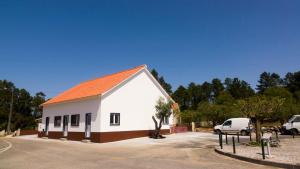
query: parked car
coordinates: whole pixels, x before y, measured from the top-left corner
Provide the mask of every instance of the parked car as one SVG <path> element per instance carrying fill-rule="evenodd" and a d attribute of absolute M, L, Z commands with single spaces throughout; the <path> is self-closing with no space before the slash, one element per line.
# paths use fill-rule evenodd
<path fill-rule="evenodd" d="M 283 125 L 281 131 L 284 134 L 288 134 L 286 133 L 295 135 L 299 134 L 300 128 L 300 115 L 295 115 L 289 119 L 288 122 Z"/>
<path fill-rule="evenodd" d="M 249 134 L 251 130 L 251 122 L 249 118 L 232 118 L 227 120 L 222 124 L 214 127 L 214 132 L 218 134 L 223 133 L 235 134 L 238 133 L 244 136 Z"/>

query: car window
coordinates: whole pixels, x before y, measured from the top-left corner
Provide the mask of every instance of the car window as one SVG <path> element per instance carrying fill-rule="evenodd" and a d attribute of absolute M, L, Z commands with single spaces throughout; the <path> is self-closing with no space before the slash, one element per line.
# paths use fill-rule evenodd
<path fill-rule="evenodd" d="M 223 126 L 231 126 L 232 122 L 231 120 L 224 122 Z"/>
<path fill-rule="evenodd" d="M 294 122 L 300 122 L 300 117 L 296 117 L 293 121 Z"/>

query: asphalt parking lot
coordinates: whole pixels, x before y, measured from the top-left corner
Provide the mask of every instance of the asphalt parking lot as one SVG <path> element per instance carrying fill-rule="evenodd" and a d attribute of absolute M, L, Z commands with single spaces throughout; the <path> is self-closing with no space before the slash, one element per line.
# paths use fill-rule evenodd
<path fill-rule="evenodd" d="M 245 162 L 229 158 L 215 153 L 213 147 L 218 143 L 217 136 L 209 133 L 184 133 L 178 134 L 168 135 L 166 139 L 156 140 L 148 138 L 140 138 L 127 140 L 116 142 L 100 144 L 96 143 L 84 143 L 72 141 L 49 140 L 32 137 L 6 138 L 5 140 L 13 145 L 6 151 L 0 153 L 0 169 L 6 169 L 43 168 L 43 169 L 58 168 L 82 169 L 91 168 L 108 168 L 113 169 L 122 168 L 127 169 L 154 168 L 158 168 L 162 169 L 167 168 L 178 169 L 221 168 L 271 168 L 264 166 Z M 1 138 L 0 141 L 5 139 Z"/>

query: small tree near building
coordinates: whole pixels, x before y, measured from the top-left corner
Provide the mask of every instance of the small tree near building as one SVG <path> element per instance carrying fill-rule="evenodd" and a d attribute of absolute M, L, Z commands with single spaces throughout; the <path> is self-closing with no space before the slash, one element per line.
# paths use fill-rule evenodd
<path fill-rule="evenodd" d="M 152 138 L 158 139 L 159 138 L 164 138 L 160 133 L 161 128 L 164 121 L 164 120 L 169 118 L 172 113 L 172 108 L 173 102 L 170 100 L 169 99 L 166 103 L 165 100 L 166 99 L 161 98 L 157 101 L 157 105 L 155 106 L 156 112 L 155 116 L 152 116 L 153 122 L 154 120 L 155 128 L 155 129 L 153 133 L 152 134 Z M 156 120 L 158 119 L 159 121 Z"/>

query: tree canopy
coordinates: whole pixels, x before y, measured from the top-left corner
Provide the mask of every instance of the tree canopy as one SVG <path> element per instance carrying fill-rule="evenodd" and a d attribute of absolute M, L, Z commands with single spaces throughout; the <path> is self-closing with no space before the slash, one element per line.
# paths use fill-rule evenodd
<path fill-rule="evenodd" d="M 249 98 L 253 99 L 262 97 L 272 101 L 273 98 L 283 99 L 283 103 L 280 110 L 279 110 L 271 116 L 269 120 L 274 121 L 279 121 L 282 123 L 288 120 L 293 114 L 299 114 L 300 110 L 300 71 L 293 73 L 287 73 L 283 80 L 278 74 L 274 73 L 263 72 L 260 76 L 257 86 L 257 92 L 245 81 L 238 78 L 227 78 L 223 81 L 214 77 L 211 82 L 203 82 L 201 85 L 194 82 L 189 83 L 187 87 L 180 85 L 174 92 L 172 96 L 175 101 L 179 104 L 181 110 L 182 120 L 183 122 L 200 121 L 209 121 L 214 124 L 223 122 L 226 118 L 246 116 L 238 107 L 239 103 L 246 100 Z"/>
<path fill-rule="evenodd" d="M 154 69 L 153 70 L 152 68 L 151 73 L 153 76 L 160 84 L 170 96 L 172 93 L 172 86 L 168 83 L 166 82 L 163 76 L 159 76 L 158 72 Z"/>
<path fill-rule="evenodd" d="M 45 96 L 46 95 L 41 92 L 37 93 L 35 96 L 31 96 L 29 92 L 26 90 L 17 88 L 13 83 L 6 80 L 0 80 L 0 130 L 6 129 L 7 124 L 8 120 L 8 115 L 10 110 L 11 98 L 13 95 L 13 107 L 12 112 L 11 127 L 12 131 L 17 129 L 20 128 L 34 128 L 36 125 L 35 119 L 41 117 L 42 113 L 42 109 L 40 106 L 44 101 L 45 103 Z"/>
<path fill-rule="evenodd" d="M 260 79 L 258 81 L 257 89 L 259 93 L 263 93 L 266 89 L 273 87 L 277 87 L 283 84 L 283 81 L 278 74 L 274 73 L 264 72 L 260 75 Z"/>

